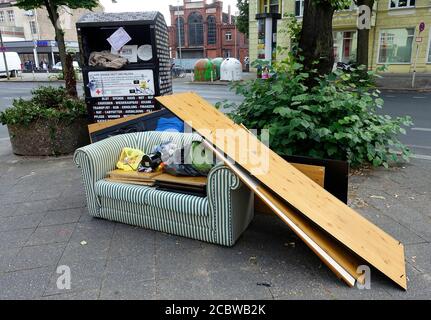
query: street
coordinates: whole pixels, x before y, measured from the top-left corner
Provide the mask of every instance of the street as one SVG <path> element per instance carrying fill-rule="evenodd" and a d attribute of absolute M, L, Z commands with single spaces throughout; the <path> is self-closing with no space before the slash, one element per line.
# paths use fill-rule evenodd
<path fill-rule="evenodd" d="M 401 136 L 401 140 L 410 147 L 415 158 L 427 160 L 431 160 L 431 93 L 411 92 L 383 92 L 382 96 L 385 102 L 383 113 L 393 116 L 397 116 L 408 115 L 412 117 L 414 125 L 407 130 L 407 135 Z M 240 102 L 242 98 L 230 91 L 228 87 L 223 85 L 213 85 L 191 84 L 184 82 L 174 81 L 174 92 L 195 91 L 213 104 L 220 101 L 227 100 L 235 102 Z M 40 85 L 39 83 L 29 82 L 13 82 L 15 83 L 0 82 L 0 110 L 3 110 L 12 104 L 13 99 L 21 97 L 26 98 L 30 97 L 30 91 Z M 6 126 L 0 126 L 0 140 L 8 139 L 8 134 Z M 83 93 L 81 88 L 80 93 Z"/>

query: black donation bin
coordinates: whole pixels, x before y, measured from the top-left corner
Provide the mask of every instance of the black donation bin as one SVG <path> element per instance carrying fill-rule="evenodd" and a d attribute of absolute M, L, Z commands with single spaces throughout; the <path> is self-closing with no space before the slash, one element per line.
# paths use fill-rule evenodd
<path fill-rule="evenodd" d="M 79 42 L 86 100 L 89 113 L 92 122 L 99 122 L 152 111 L 161 109 L 154 97 L 172 93 L 172 81 L 170 71 L 170 65 L 168 35 L 167 25 L 162 14 L 158 12 L 131 12 L 129 13 L 88 13 L 81 17 L 77 24 L 77 30 Z"/>

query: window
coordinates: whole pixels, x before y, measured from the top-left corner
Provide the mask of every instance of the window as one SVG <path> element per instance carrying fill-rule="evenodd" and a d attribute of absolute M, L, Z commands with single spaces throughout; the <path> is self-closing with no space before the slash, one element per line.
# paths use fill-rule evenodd
<path fill-rule="evenodd" d="M 272 13 L 280 13 L 279 10 L 279 0 L 269 0 L 269 12 Z"/>
<path fill-rule="evenodd" d="M 304 0 L 296 0 L 295 3 L 295 16 L 299 17 L 303 16 L 304 6 Z"/>
<path fill-rule="evenodd" d="M 268 4 L 267 0 L 259 0 L 259 13 L 264 13 L 268 12 Z"/>
<path fill-rule="evenodd" d="M 229 50 L 224 50 L 223 54 L 224 58 L 230 58 L 231 56 L 231 51 Z"/>
<path fill-rule="evenodd" d="M 225 38 L 227 41 L 231 41 L 232 39 L 232 33 L 229 31 L 225 33 Z"/>
<path fill-rule="evenodd" d="M 390 8 L 399 8 L 414 7 L 415 5 L 415 0 L 391 0 L 390 3 Z"/>
<path fill-rule="evenodd" d="M 356 61 L 357 38 L 356 31 L 339 31 L 333 33 L 334 45 L 334 54 L 335 62 L 342 62 L 347 63 Z"/>
<path fill-rule="evenodd" d="M 259 19 L 258 22 L 258 38 L 257 57 L 259 59 L 265 59 L 265 19 Z"/>
<path fill-rule="evenodd" d="M 202 16 L 198 13 L 194 12 L 189 16 L 188 20 L 189 36 L 189 45 L 192 46 L 202 46 L 204 41 L 203 40 L 203 20 Z"/>
<path fill-rule="evenodd" d="M 216 24 L 216 20 L 214 16 L 209 16 L 207 20 L 208 27 L 207 40 L 208 44 L 212 45 L 215 44 L 216 44 Z"/>
<path fill-rule="evenodd" d="M 176 31 L 176 45 L 179 46 L 180 42 L 179 40 L 181 39 L 181 46 L 185 46 L 185 42 L 184 23 L 184 19 L 181 17 L 180 17 L 176 19 L 176 25 L 175 23 Z"/>
<path fill-rule="evenodd" d="M 379 51 L 378 59 L 378 63 L 411 63 L 411 54 L 415 28 L 402 28 L 400 29 L 390 29 L 382 30 L 380 34 Z"/>
<path fill-rule="evenodd" d="M 4 11 L 0 11 L 0 22 L 4 22 L 5 20 L 5 18 Z"/>
<path fill-rule="evenodd" d="M 259 13 L 281 13 L 280 9 L 281 5 L 281 1 L 279 0 L 260 0 L 259 3 Z"/>
<path fill-rule="evenodd" d="M 31 21 L 29 22 L 30 26 L 30 29 L 32 34 L 37 34 L 37 30 L 36 23 L 35 21 Z"/>
<path fill-rule="evenodd" d="M 8 10 L 7 12 L 8 16 L 8 20 L 11 22 L 14 22 L 15 21 L 15 17 L 14 12 L 13 10 Z"/>

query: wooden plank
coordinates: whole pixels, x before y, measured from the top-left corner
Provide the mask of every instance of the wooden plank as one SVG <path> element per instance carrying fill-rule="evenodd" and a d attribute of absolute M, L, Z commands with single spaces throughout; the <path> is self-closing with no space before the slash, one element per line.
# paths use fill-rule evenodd
<path fill-rule="evenodd" d="M 244 182 L 258 197 L 263 203 L 271 208 L 294 232 L 299 238 L 303 240 L 310 249 L 340 278 L 350 286 L 353 286 L 356 280 L 363 284 L 365 276 L 357 274 L 357 269 L 359 265 L 363 264 L 363 261 L 325 233 L 311 223 L 302 215 L 296 212 L 283 201 L 274 196 L 266 187 L 260 185 L 238 166 L 228 159 L 208 141 L 204 140 L 205 145 L 211 150 Z"/>
<path fill-rule="evenodd" d="M 325 169 L 324 167 L 311 165 L 295 163 L 290 163 L 290 164 L 309 178 L 315 182 L 320 186 L 323 188 L 324 186 L 325 173 Z"/>
<path fill-rule="evenodd" d="M 173 184 L 187 185 L 192 186 L 202 187 L 206 186 L 207 182 L 207 177 L 194 177 L 176 176 L 169 174 L 164 173 L 154 178 L 156 182 L 161 182 Z"/>
<path fill-rule="evenodd" d="M 217 146 L 233 160 L 238 163 L 249 173 L 258 172 L 260 166 L 255 164 L 243 161 L 242 154 L 239 149 L 244 150 L 245 146 L 240 145 L 244 138 L 260 146 L 257 150 L 248 150 L 256 159 L 264 159 L 267 154 L 268 168 L 264 174 L 255 174 L 256 178 L 273 192 L 283 199 L 317 225 L 360 257 L 387 276 L 404 289 L 407 288 L 403 245 L 398 241 L 373 224 L 325 190 L 260 142 L 246 130 L 236 124 L 206 101 L 194 93 L 182 93 L 173 95 L 158 97 L 156 99 L 209 141 Z M 222 131 L 224 136 L 220 138 Z"/>
<path fill-rule="evenodd" d="M 293 166 L 315 182 L 322 187 L 324 187 L 325 177 L 325 167 L 296 163 L 290 162 Z M 255 211 L 265 214 L 274 214 L 273 210 L 267 205 L 266 205 L 259 197 L 255 198 L 254 207 Z"/>
<path fill-rule="evenodd" d="M 161 172 L 154 172 L 148 173 L 133 171 L 126 171 L 118 169 L 110 171 L 107 175 L 111 178 L 114 179 L 128 180 L 141 181 L 145 182 L 146 181 L 154 181 L 155 177 L 163 173 Z"/>
<path fill-rule="evenodd" d="M 135 185 L 152 186 L 154 185 L 154 181 L 138 181 L 134 180 L 124 179 L 112 178 L 108 177 L 104 179 L 107 181 L 108 181 L 120 183 L 131 184 Z"/>

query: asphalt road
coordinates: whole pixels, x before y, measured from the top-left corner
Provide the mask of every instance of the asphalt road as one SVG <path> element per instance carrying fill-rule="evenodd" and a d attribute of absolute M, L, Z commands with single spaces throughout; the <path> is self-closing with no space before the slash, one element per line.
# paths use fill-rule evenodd
<path fill-rule="evenodd" d="M 411 116 L 415 125 L 407 130 L 407 135 L 400 137 L 402 141 L 410 147 L 414 153 L 414 157 L 431 161 L 431 93 L 405 92 L 383 92 L 383 98 L 385 101 L 383 112 L 392 116 L 396 116 L 407 115 Z M 182 82 L 174 82 L 174 92 L 194 91 L 198 93 L 213 104 L 220 101 L 227 100 L 235 102 L 240 102 L 242 98 L 229 91 L 228 86 L 214 85 L 189 84 Z M 24 82 L 16 82 L 10 83 L 4 82 L 0 82 L 0 111 L 11 105 L 14 98 L 29 98 L 31 90 L 39 85 L 38 83 Z M 6 126 L 0 126 L 0 140 L 8 139 L 8 134 Z"/>

